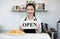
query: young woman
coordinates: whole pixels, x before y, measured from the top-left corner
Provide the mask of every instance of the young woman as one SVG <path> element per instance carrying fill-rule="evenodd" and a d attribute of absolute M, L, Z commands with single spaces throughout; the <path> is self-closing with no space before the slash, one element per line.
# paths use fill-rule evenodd
<path fill-rule="evenodd" d="M 20 28 L 21 30 L 23 30 L 25 33 L 36 33 L 36 32 L 41 32 L 41 22 L 40 19 L 36 18 L 36 16 L 35 16 L 35 7 L 34 4 L 31 3 L 27 4 L 27 6 L 26 6 L 27 17 L 22 19 L 21 22 L 23 22 L 23 23 L 21 23 Z M 24 23 L 25 22 L 25 23 Z"/>

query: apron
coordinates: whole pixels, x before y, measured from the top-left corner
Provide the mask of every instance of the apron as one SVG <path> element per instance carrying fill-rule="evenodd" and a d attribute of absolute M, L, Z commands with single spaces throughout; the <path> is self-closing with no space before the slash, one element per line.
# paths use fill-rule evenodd
<path fill-rule="evenodd" d="M 24 32 L 27 33 L 36 33 L 36 29 L 24 29 Z M 25 22 L 27 20 L 27 16 L 24 20 Z M 37 21 L 36 16 L 35 19 L 32 20 Z M 35 24 L 34 24 L 35 26 L 37 25 Z"/>

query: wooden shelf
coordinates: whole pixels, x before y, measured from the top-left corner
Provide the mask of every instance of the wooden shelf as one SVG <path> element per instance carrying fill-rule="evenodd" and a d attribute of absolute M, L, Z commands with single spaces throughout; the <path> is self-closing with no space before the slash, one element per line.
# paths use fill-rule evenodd
<path fill-rule="evenodd" d="M 36 12 L 48 12 L 48 10 L 36 10 Z M 12 12 L 26 12 L 26 10 L 16 11 L 17 10 L 12 10 Z"/>

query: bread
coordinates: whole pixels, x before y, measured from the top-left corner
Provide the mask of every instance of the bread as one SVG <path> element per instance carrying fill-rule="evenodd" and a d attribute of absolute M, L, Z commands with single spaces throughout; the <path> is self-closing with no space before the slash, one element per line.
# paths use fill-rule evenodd
<path fill-rule="evenodd" d="M 24 32 L 23 31 L 19 29 L 20 30 L 14 30 L 12 29 L 7 33 L 12 34 L 23 34 Z"/>

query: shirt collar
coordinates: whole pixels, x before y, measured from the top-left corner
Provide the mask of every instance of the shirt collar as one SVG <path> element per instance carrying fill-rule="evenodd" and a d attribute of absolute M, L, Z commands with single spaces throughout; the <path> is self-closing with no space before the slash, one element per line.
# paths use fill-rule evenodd
<path fill-rule="evenodd" d="M 34 15 L 32 20 L 36 19 L 35 18 Z M 27 20 L 30 20 L 28 18 L 27 16 Z"/>

